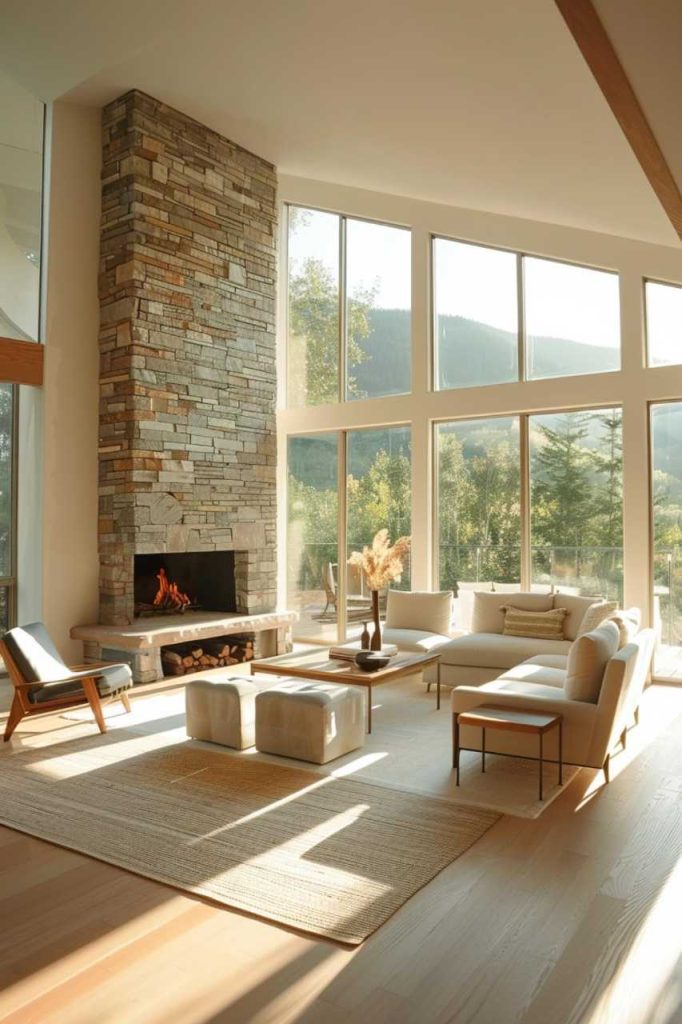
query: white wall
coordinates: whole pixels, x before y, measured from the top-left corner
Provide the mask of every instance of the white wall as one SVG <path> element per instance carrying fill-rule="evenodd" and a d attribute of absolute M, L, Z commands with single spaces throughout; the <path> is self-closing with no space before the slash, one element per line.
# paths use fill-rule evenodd
<path fill-rule="evenodd" d="M 414 589 L 431 588 L 433 581 L 431 541 L 432 422 L 439 419 L 477 417 L 507 413 L 548 411 L 595 406 L 623 405 L 624 569 L 625 604 L 637 604 L 650 617 L 650 517 L 648 475 L 648 402 L 682 397 L 682 366 L 646 369 L 644 364 L 643 277 L 682 283 L 682 248 L 658 246 L 596 233 L 435 204 L 282 175 L 279 200 L 407 226 L 412 229 L 413 280 L 412 311 L 413 390 L 411 395 L 367 400 L 303 409 L 279 409 L 279 494 L 284 497 L 286 478 L 286 435 L 323 430 L 364 427 L 394 423 L 411 423 L 414 449 L 423 457 L 413 459 L 413 531 L 412 582 Z M 433 233 L 618 271 L 621 285 L 622 369 L 618 372 L 450 391 L 430 391 L 430 239 Z M 281 275 L 279 310 L 280 352 L 284 351 L 286 326 L 285 275 Z M 286 602 L 284 562 L 286 537 L 282 515 L 279 541 L 281 604 Z"/>
<path fill-rule="evenodd" d="M 76 624 L 97 621 L 98 604 L 97 493 L 98 386 L 99 357 L 98 348 L 99 314 L 98 289 L 101 147 L 101 111 L 59 102 L 52 107 L 48 125 L 48 259 L 45 328 L 45 374 L 43 394 L 44 463 L 43 482 L 43 553 L 42 584 L 44 621 L 61 651 L 74 661 L 82 658 L 81 644 L 69 640 L 69 629 Z"/>

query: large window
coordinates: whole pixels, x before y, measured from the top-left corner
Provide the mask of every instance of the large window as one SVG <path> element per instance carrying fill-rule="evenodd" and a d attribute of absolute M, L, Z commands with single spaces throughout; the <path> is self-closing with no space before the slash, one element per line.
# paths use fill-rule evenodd
<path fill-rule="evenodd" d="M 0 338 L 36 342 L 39 337 L 43 135 L 44 108 L 42 104 L 13 80 L 0 72 Z M 17 600 L 16 536 L 17 530 L 16 504 L 17 450 L 16 427 L 18 412 L 19 387 L 0 381 L 0 632 L 15 624 Z"/>
<path fill-rule="evenodd" d="M 343 617 L 341 604 L 345 592 L 345 615 L 348 633 L 353 636 L 369 618 L 371 601 L 361 574 L 348 564 L 349 554 L 371 543 L 377 531 L 386 527 L 392 540 L 411 533 L 411 439 L 409 427 L 394 426 L 386 428 L 288 437 L 287 602 L 299 612 L 297 636 L 328 641 L 336 641 Z M 409 559 L 403 575 L 394 585 L 408 590 L 411 582 Z M 339 488 L 339 465 L 346 466 Z M 345 521 L 340 519 L 340 508 L 346 508 Z M 386 595 L 382 594 L 379 601 L 384 605 Z M 341 550 L 343 532 L 346 546 Z"/>
<path fill-rule="evenodd" d="M 461 588 L 477 586 L 487 590 L 495 583 L 519 583 L 521 566 L 520 527 L 520 463 L 519 418 L 513 417 L 443 423 L 436 427 L 438 559 L 440 586 L 458 593 Z"/>
<path fill-rule="evenodd" d="M 435 335 L 435 385 L 439 390 L 612 371 L 620 369 L 619 280 L 615 273 L 439 238 L 433 239 Z"/>
<path fill-rule="evenodd" d="M 376 532 L 383 528 L 388 529 L 391 541 L 411 534 L 411 440 L 409 427 L 389 427 L 380 429 L 351 431 L 347 436 L 347 486 L 346 491 L 347 513 L 347 556 L 371 543 Z M 347 590 L 347 615 L 349 632 L 354 633 L 353 624 L 368 617 L 369 597 L 362 574 L 349 567 Z M 410 567 L 408 559 L 402 576 L 393 585 L 400 589 L 410 590 Z M 385 594 L 380 594 L 380 604 L 385 603 Z"/>
<path fill-rule="evenodd" d="M 619 408 L 546 415 L 470 420 L 436 425 L 438 569 L 439 585 L 456 591 L 527 585 L 539 590 L 559 589 L 622 599 L 622 426 Z M 529 478 L 524 488 L 522 468 L 528 466 Z M 525 511 L 521 496 L 524 491 L 530 497 Z"/>
<path fill-rule="evenodd" d="M 288 437 L 287 605 L 299 612 L 298 630 L 302 636 L 336 639 L 338 601 L 338 436 L 334 434 Z"/>
<path fill-rule="evenodd" d="M 407 229 L 296 207 L 288 207 L 288 405 L 293 407 L 408 393 L 411 387 L 411 233 Z"/>
<path fill-rule="evenodd" d="M 651 451 L 653 519 L 653 578 L 654 624 L 658 629 L 663 646 L 656 659 L 664 664 L 671 654 L 679 666 L 678 652 L 669 649 L 682 647 L 682 401 L 652 405 L 651 414 Z"/>
<path fill-rule="evenodd" d="M 553 585 L 564 591 L 602 595 L 622 601 L 623 500 L 622 495 L 622 417 L 619 408 L 529 417 L 531 504 L 531 571 L 533 583 Z"/>
<path fill-rule="evenodd" d="M 665 284 L 653 281 L 645 281 L 645 300 L 646 312 L 648 365 L 655 366 L 682 364 L 682 286 Z"/>

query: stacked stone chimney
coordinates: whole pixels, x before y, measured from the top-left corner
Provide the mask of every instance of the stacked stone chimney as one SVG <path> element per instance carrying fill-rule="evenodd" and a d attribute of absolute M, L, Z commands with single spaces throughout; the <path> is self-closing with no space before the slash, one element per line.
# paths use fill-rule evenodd
<path fill-rule="evenodd" d="M 177 111 L 135 90 L 105 107 L 100 282 L 101 326 L 101 386 L 99 456 L 100 622 L 123 625 L 133 619 L 133 555 L 157 552 L 235 550 L 238 611 L 253 613 L 274 609 L 276 598 L 275 300 L 277 243 L 276 176 L 273 166 Z"/>

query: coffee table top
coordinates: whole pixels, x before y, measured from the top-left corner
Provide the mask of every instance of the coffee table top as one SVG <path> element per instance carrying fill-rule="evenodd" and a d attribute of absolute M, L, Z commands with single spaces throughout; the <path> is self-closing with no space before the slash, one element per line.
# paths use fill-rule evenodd
<path fill-rule="evenodd" d="M 402 652 L 394 656 L 386 667 L 373 672 L 367 672 L 360 669 L 352 662 L 329 660 L 328 651 L 321 651 L 319 648 L 308 652 L 295 652 L 268 659 L 251 662 L 251 673 L 264 672 L 325 681 L 344 682 L 355 685 L 373 686 L 410 675 L 438 661 L 439 654 L 417 654 Z"/>

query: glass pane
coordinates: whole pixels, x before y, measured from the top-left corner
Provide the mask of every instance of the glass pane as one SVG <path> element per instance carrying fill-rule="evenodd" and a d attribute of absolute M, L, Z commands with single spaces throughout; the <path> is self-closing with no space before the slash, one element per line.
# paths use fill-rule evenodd
<path fill-rule="evenodd" d="M 14 389 L 12 385 L 7 383 L 0 383 L 0 577 L 13 575 L 12 556 L 13 507 L 12 480 L 13 440 L 13 413 Z"/>
<path fill-rule="evenodd" d="M 347 302 L 347 399 L 354 399 L 406 393 L 411 390 L 411 234 L 409 230 L 373 223 L 349 219 L 346 226 Z"/>
<path fill-rule="evenodd" d="M 43 105 L 29 93 L 0 72 L 0 335 L 23 340 L 37 340 L 39 327 L 39 308 L 43 121 Z"/>
<path fill-rule="evenodd" d="M 288 266 L 288 405 L 293 406 L 314 405 L 339 401 L 339 217 L 333 214 L 312 210 L 289 207 Z"/>
<path fill-rule="evenodd" d="M 337 434 L 288 437 L 287 599 L 287 607 L 299 611 L 300 621 L 293 626 L 297 636 L 334 642 L 337 638 L 338 535 L 337 524 L 338 504 L 337 455 Z"/>
<path fill-rule="evenodd" d="M 437 238 L 434 242 L 434 296 L 437 370 L 435 387 L 442 389 L 487 385 L 518 381 L 517 260 L 513 253 Z"/>
<path fill-rule="evenodd" d="M 622 417 L 620 408 L 529 417 L 531 488 L 531 550 L 533 583 L 555 585 L 560 591 L 602 596 L 622 601 L 623 560 L 622 549 Z"/>
<path fill-rule="evenodd" d="M 651 412 L 653 524 L 653 602 L 654 622 L 662 641 L 656 653 L 655 675 L 662 677 L 678 677 L 682 668 L 682 402 L 653 405 Z"/>
<path fill-rule="evenodd" d="M 351 431 L 347 437 L 347 556 L 371 543 L 376 533 L 383 528 L 388 529 L 391 543 L 401 536 L 411 535 L 411 432 L 409 427 L 390 427 L 381 429 Z M 348 635 L 357 636 L 362 628 L 362 622 L 370 619 L 370 596 L 361 571 L 355 567 L 348 567 L 347 603 Z M 409 590 L 411 585 L 410 564 L 408 555 L 401 577 L 391 585 L 398 589 Z M 380 596 L 380 609 L 383 615 L 386 597 L 385 591 Z"/>
<path fill-rule="evenodd" d="M 470 624 L 474 590 L 520 589 L 520 486 L 519 419 L 514 417 L 439 424 L 436 429 L 437 461 L 437 520 L 439 585 L 441 589 L 452 589 L 455 595 L 455 621 L 458 627 L 467 628 Z"/>
<path fill-rule="evenodd" d="M 528 379 L 537 379 L 620 370 L 619 280 L 617 274 L 531 257 L 524 257 L 524 281 L 525 315 Z"/>
<path fill-rule="evenodd" d="M 9 588 L 3 587 L 0 590 L 0 633 L 4 633 L 15 624 L 10 621 L 10 595 Z"/>
<path fill-rule="evenodd" d="M 652 366 L 682 364 L 682 287 L 647 281 L 645 287 L 647 334 L 648 365 Z"/>

